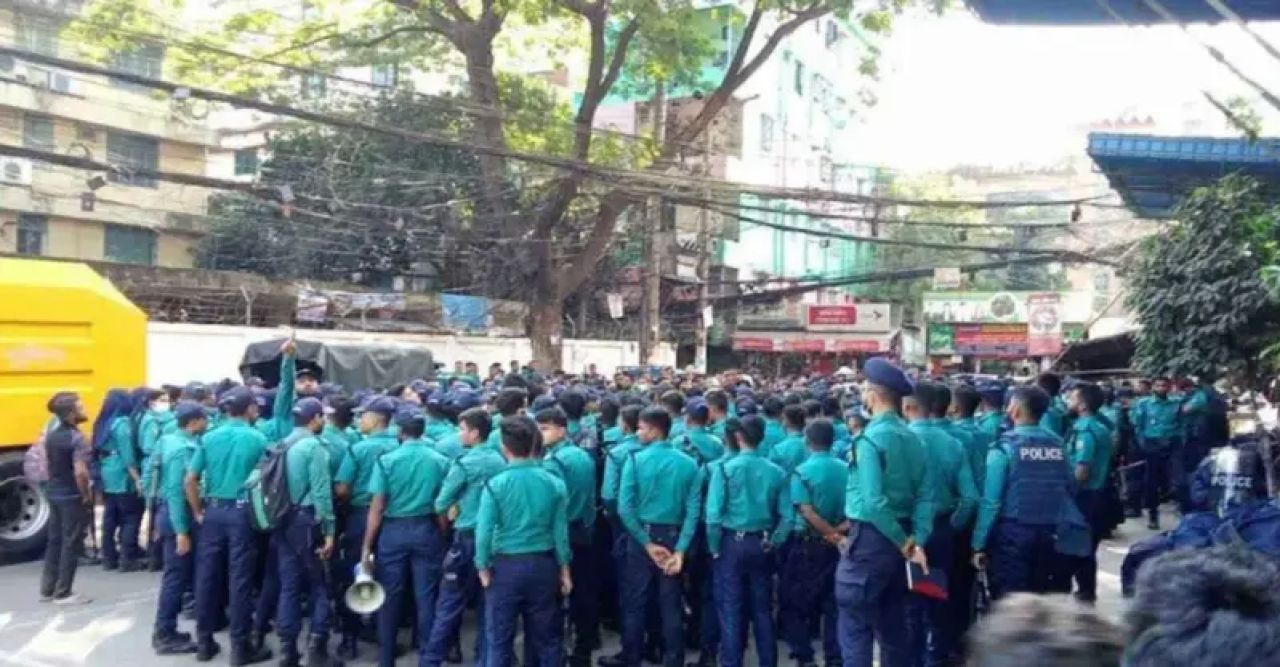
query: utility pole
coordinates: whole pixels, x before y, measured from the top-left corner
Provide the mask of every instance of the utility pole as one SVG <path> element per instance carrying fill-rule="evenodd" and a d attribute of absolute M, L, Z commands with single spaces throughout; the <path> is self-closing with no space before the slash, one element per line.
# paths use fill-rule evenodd
<path fill-rule="evenodd" d="M 705 205 L 700 210 L 698 219 L 697 238 L 698 260 L 696 270 L 696 275 L 699 282 L 695 319 L 695 367 L 698 373 L 706 374 L 707 368 L 708 325 L 704 314 L 709 302 L 709 271 L 712 237 L 709 220 L 710 214 Z M 702 196 L 704 202 L 711 200 L 710 179 L 712 170 L 711 165 L 712 129 L 715 125 L 715 121 L 703 131 L 702 177 L 705 184 Z"/>
<path fill-rule="evenodd" d="M 644 257 L 642 264 L 641 279 L 642 283 L 641 326 L 639 346 L 639 365 L 643 366 L 656 363 L 661 337 L 661 286 L 662 266 L 661 229 L 663 209 L 661 196 L 650 196 L 648 203 L 648 214 Z M 657 146 L 661 146 L 664 140 L 666 101 L 664 81 L 659 80 L 656 84 L 650 110 L 652 125 L 653 140 Z"/>

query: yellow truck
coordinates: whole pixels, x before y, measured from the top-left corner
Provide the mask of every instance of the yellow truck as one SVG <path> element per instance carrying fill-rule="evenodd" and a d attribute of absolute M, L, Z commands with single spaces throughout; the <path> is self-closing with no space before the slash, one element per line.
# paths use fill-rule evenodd
<path fill-rule="evenodd" d="M 39 488 L 23 477 L 23 452 L 37 439 L 50 417 L 45 405 L 57 391 L 78 391 L 93 420 L 109 388 L 132 388 L 144 384 L 146 376 L 146 316 L 108 281 L 84 263 L 0 257 L 0 559 L 28 558 L 43 548 L 49 516 L 48 504 Z M 91 421 L 84 425 L 86 438 L 90 436 Z"/>

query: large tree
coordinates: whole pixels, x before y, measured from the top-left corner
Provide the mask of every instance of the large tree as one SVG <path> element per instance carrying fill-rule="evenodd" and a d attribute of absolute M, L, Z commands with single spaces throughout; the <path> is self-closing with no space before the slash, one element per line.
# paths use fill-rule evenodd
<path fill-rule="evenodd" d="M 1142 326 L 1137 336 L 1135 365 L 1144 373 L 1213 378 L 1240 372 L 1256 380 L 1261 352 L 1280 338 L 1280 305 L 1268 293 L 1261 274 L 1266 251 L 1280 241 L 1280 209 L 1263 197 L 1258 183 L 1245 177 L 1231 176 L 1214 185 L 1194 190 L 1179 206 L 1176 225 L 1144 241 L 1128 277 L 1128 304 Z"/>
<path fill-rule="evenodd" d="M 739 89 L 774 55 L 782 41 L 811 22 L 834 14 L 870 33 L 885 33 L 896 15 L 914 0 L 757 0 L 745 6 L 721 80 L 703 82 L 703 104 L 695 116 L 643 150 L 630 151 L 621 160 L 593 129 L 599 108 L 623 78 L 635 85 L 673 84 L 695 80 L 714 50 L 693 0 L 378 0 L 357 8 L 339 0 L 310 0 L 301 20 L 267 9 L 236 12 L 205 20 L 190 32 L 172 28 L 189 20 L 184 0 L 92 0 L 76 30 L 88 56 L 106 60 L 110 54 L 135 51 L 156 35 L 189 34 L 166 41 L 168 77 L 252 96 L 296 100 L 296 84 L 274 62 L 326 72 L 357 64 L 387 65 L 432 72 L 453 64 L 461 68 L 471 119 L 464 136 L 477 148 L 481 193 L 476 202 L 476 216 L 500 231 L 503 239 L 520 239 L 510 260 L 528 263 L 530 278 L 518 296 L 530 306 L 529 333 L 536 357 L 547 367 L 558 365 L 564 302 L 588 280 L 616 237 L 620 220 L 645 198 L 644 178 L 598 178 L 591 169 L 540 169 L 511 155 L 513 150 L 547 153 L 581 164 L 609 161 L 642 168 L 651 176 L 673 172 L 685 147 L 694 145 Z M 520 96 L 504 85 L 498 61 L 512 53 L 557 53 L 565 59 L 585 62 L 583 85 L 569 118 L 527 112 Z M 554 128 L 568 128 L 564 143 L 541 141 Z"/>

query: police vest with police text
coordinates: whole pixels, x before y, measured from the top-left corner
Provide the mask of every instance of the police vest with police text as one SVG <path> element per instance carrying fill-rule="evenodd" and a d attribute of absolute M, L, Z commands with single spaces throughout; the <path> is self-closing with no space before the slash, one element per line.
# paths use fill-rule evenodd
<path fill-rule="evenodd" d="M 996 444 L 1008 457 L 1009 465 L 1004 502 L 1001 509 L 1001 517 L 1025 525 L 1056 526 L 1059 521 L 1063 504 L 1070 501 L 1071 468 L 1063 443 L 1046 430 L 1043 437 L 1010 431 Z"/>

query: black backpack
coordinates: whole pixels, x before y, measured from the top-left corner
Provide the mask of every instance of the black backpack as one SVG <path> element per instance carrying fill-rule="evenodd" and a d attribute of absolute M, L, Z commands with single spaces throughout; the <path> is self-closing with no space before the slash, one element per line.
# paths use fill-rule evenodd
<path fill-rule="evenodd" d="M 269 532 L 279 527 L 287 515 L 296 508 L 288 488 L 287 461 L 287 452 L 295 444 L 310 434 L 300 433 L 290 437 L 278 445 L 267 449 L 257 467 L 250 475 L 245 484 L 248 494 L 250 521 L 252 526 L 258 531 Z"/>

